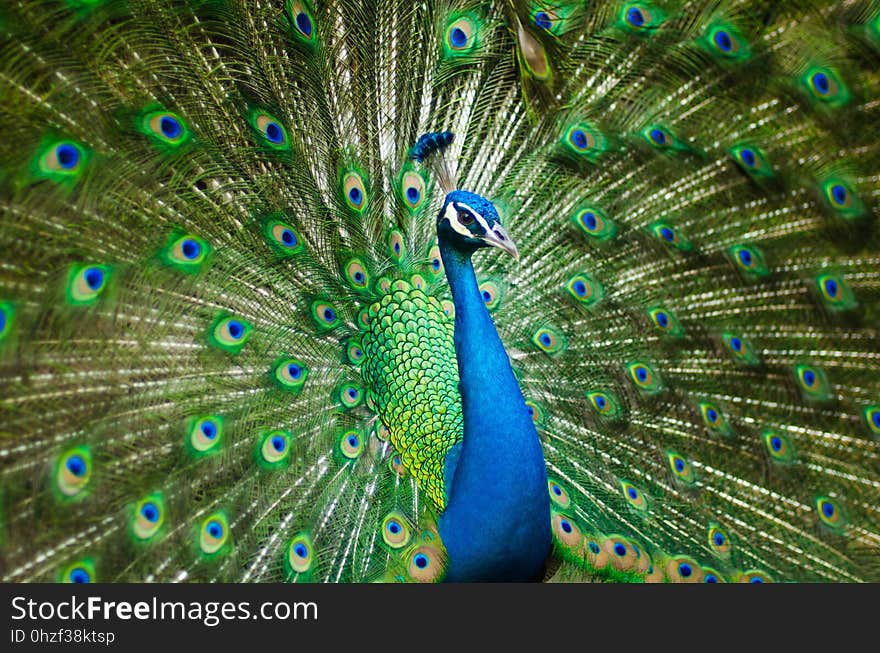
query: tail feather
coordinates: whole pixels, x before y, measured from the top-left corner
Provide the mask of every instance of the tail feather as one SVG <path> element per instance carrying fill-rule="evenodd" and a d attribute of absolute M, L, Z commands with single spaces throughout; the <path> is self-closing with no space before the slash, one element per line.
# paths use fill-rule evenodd
<path fill-rule="evenodd" d="M 438 550 L 435 508 L 390 442 L 361 367 L 368 309 L 400 279 L 450 304 L 436 245 L 434 213 L 442 181 L 410 154 L 421 133 L 456 133 L 447 150 L 460 186 L 492 198 L 523 255 L 518 267 L 490 252 L 476 257 L 478 277 L 545 444 L 559 564 L 554 580 L 877 580 L 880 478 L 877 304 L 880 282 L 877 248 L 878 12 L 873 2 L 556 2 L 242 2 L 64 1 L 23 3 L 2 9 L 0 141 L 0 315 L 0 574 L 5 580 L 308 581 L 435 580 L 412 563 L 417 551 Z"/>

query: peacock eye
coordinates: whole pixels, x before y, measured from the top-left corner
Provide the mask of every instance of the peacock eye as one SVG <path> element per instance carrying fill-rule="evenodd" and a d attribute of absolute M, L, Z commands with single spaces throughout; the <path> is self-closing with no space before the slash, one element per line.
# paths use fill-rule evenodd
<path fill-rule="evenodd" d="M 458 221 L 463 225 L 468 226 L 474 222 L 474 217 L 470 213 L 463 211 L 458 211 Z"/>

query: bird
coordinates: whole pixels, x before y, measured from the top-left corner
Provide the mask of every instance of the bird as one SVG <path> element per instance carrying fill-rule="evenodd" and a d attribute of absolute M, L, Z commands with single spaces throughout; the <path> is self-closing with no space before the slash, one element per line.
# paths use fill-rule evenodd
<path fill-rule="evenodd" d="M 0 7 L 0 573 L 3 582 L 485 582 L 742 583 L 880 581 L 880 240 L 880 4 L 874 1 L 612 0 L 20 0 Z"/>

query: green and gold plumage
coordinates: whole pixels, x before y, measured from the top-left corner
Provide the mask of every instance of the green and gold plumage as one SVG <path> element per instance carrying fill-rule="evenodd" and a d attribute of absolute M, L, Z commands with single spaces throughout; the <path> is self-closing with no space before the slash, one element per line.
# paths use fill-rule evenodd
<path fill-rule="evenodd" d="M 462 431 L 461 401 L 458 388 L 459 378 L 452 338 L 453 322 L 443 311 L 438 300 L 404 281 L 391 283 L 390 292 L 369 308 L 369 327 L 363 341 L 366 358 L 363 371 L 365 381 L 371 389 L 372 399 L 384 425 L 388 428 L 391 442 L 401 458 L 404 468 L 414 475 L 421 489 L 440 511 L 446 506 L 444 470 L 446 456 L 454 445 L 461 441 Z"/>
<path fill-rule="evenodd" d="M 650 582 L 880 581 L 880 101 L 880 4 L 870 0 L 665 0 L 656 2 L 500 0 L 215 0 L 25 0 L 0 7 L 0 578 L 5 581 L 442 581 L 447 560 L 437 524 L 452 491 L 446 461 L 465 435 L 454 341 L 455 313 L 435 232 L 444 179 L 409 156 L 424 132 L 454 131 L 446 161 L 459 185 L 492 201 L 520 253 L 518 264 L 494 250 L 473 256 L 477 279 L 543 444 L 553 538 L 547 580 Z M 478 409 L 492 411 L 492 387 Z"/>

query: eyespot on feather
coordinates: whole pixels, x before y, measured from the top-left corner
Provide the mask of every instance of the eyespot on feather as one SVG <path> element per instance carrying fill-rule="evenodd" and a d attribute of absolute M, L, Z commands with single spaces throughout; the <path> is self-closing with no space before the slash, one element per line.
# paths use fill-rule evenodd
<path fill-rule="evenodd" d="M 845 529 L 847 522 L 846 516 L 840 503 L 831 497 L 823 495 L 815 498 L 815 506 L 820 522 L 832 530 L 840 532 Z"/>
<path fill-rule="evenodd" d="M 251 323 L 244 319 L 233 316 L 225 315 L 221 313 L 215 319 L 208 333 L 208 341 L 215 347 L 231 354 L 238 354 L 247 343 L 253 329 Z"/>
<path fill-rule="evenodd" d="M 315 559 L 314 546 L 311 538 L 307 532 L 300 532 L 292 538 L 287 547 L 287 553 L 285 557 L 285 567 L 288 573 L 293 575 L 300 574 L 306 574 L 314 569 Z"/>
<path fill-rule="evenodd" d="M 287 131 L 282 122 L 270 114 L 260 110 L 252 110 L 248 116 L 249 121 L 256 133 L 261 144 L 273 150 L 280 151 L 287 151 L 291 148 L 289 141 Z"/>
<path fill-rule="evenodd" d="M 86 584 L 96 582 L 95 568 L 91 559 L 83 559 L 70 564 L 63 568 L 59 573 L 58 581 L 62 583 L 81 584 Z"/>
<path fill-rule="evenodd" d="M 637 552 L 628 539 L 619 535 L 610 535 L 601 544 L 602 548 L 607 555 L 610 562 L 613 568 L 619 571 L 630 571 L 634 569 L 638 566 L 638 559 Z"/>
<path fill-rule="evenodd" d="M 314 17 L 308 5 L 301 0 L 287 0 L 285 6 L 285 10 L 290 26 L 290 33 L 297 41 L 310 46 L 314 45 L 317 41 L 317 32 Z"/>
<path fill-rule="evenodd" d="M 355 212 L 360 213 L 366 209 L 368 198 L 363 175 L 359 172 L 355 170 L 350 170 L 343 173 L 342 177 L 341 188 L 343 199 L 346 205 Z"/>
<path fill-rule="evenodd" d="M 380 526 L 383 542 L 393 549 L 398 550 L 404 548 L 411 542 L 412 536 L 412 531 L 408 521 L 400 512 L 390 512 L 382 521 Z"/>
<path fill-rule="evenodd" d="M 419 172 L 412 170 L 405 170 L 401 175 L 399 182 L 399 195 L 403 203 L 411 213 L 415 213 L 424 205 L 426 197 L 426 185 L 425 180 Z"/>
<path fill-rule="evenodd" d="M 715 555 L 725 559 L 729 557 L 731 552 L 732 546 L 730 537 L 726 530 L 718 524 L 713 523 L 709 525 L 708 534 L 708 545 Z"/>
<path fill-rule="evenodd" d="M 479 33 L 479 27 L 476 18 L 468 14 L 453 14 L 444 34 L 444 51 L 446 57 L 456 57 L 468 54 L 478 47 Z"/>
<path fill-rule="evenodd" d="M 360 432 L 353 430 L 349 430 L 340 434 L 337 443 L 337 448 L 342 457 L 344 462 L 356 460 L 361 456 L 364 450 L 364 440 Z"/>
<path fill-rule="evenodd" d="M 205 556 L 212 557 L 222 552 L 228 541 L 229 535 L 229 528 L 226 516 L 221 512 L 215 512 L 204 519 L 200 525 L 198 535 L 198 547 Z"/>
<path fill-rule="evenodd" d="M 552 356 L 563 352 L 566 347 L 566 339 L 562 334 L 551 327 L 542 327 L 535 332 L 532 338 L 532 342 L 542 351 L 547 354 Z"/>
<path fill-rule="evenodd" d="M 550 499 L 555 505 L 564 510 L 569 508 L 571 505 L 571 499 L 567 491 L 559 481 L 552 479 L 548 479 L 548 488 Z"/>
<path fill-rule="evenodd" d="M 71 267 L 68 276 L 66 295 L 69 303 L 75 306 L 86 306 L 96 303 L 106 289 L 112 273 L 110 266 L 97 264 L 79 264 Z"/>
<path fill-rule="evenodd" d="M 651 225 L 650 229 L 657 239 L 666 245 L 682 252 L 690 251 L 693 247 L 689 240 L 687 240 L 681 232 L 667 222 L 660 221 Z"/>
<path fill-rule="evenodd" d="M 440 582 L 443 578 L 445 574 L 445 562 L 444 557 L 440 549 L 426 545 L 422 545 L 415 548 L 409 553 L 408 558 L 407 572 L 410 580 L 421 583 L 429 583 Z"/>
<path fill-rule="evenodd" d="M 665 568 L 666 577 L 670 583 L 701 583 L 703 580 L 703 569 L 693 559 L 687 556 L 675 556 L 667 561 Z"/>
<path fill-rule="evenodd" d="M 90 449 L 84 446 L 77 446 L 66 451 L 60 455 L 55 464 L 54 473 L 55 487 L 61 499 L 68 499 L 83 496 L 90 483 L 92 476 L 92 455 Z"/>
<path fill-rule="evenodd" d="M 658 374 L 653 369 L 650 365 L 645 362 L 635 361 L 628 364 L 626 367 L 630 380 L 642 391 L 648 394 L 657 394 L 663 387 Z"/>
<path fill-rule="evenodd" d="M 647 512 L 649 508 L 649 505 L 645 494 L 631 483 L 622 479 L 620 482 L 621 491 L 626 501 L 639 512 Z"/>
<path fill-rule="evenodd" d="M 218 452 L 222 442 L 224 431 L 224 421 L 220 416 L 214 415 L 203 416 L 187 419 L 186 438 L 186 443 L 190 453 L 196 457 Z"/>
<path fill-rule="evenodd" d="M 178 148 L 190 140 L 191 134 L 185 121 L 180 115 L 168 111 L 158 110 L 148 112 L 143 115 L 140 122 L 140 131 L 150 138 L 156 146 L 172 149 Z"/>
<path fill-rule="evenodd" d="M 304 243 L 300 235 L 290 224 L 276 217 L 270 217 L 263 222 L 262 232 L 268 244 L 276 254 L 285 257 L 292 256 L 304 251 Z"/>
<path fill-rule="evenodd" d="M 588 206 L 577 210 L 572 217 L 572 221 L 579 230 L 591 238 L 590 240 L 596 242 L 603 242 L 613 238 L 617 230 L 615 223 L 608 218 L 603 211 L 596 207 L 592 206 Z"/>
<path fill-rule="evenodd" d="M 690 462 L 683 456 L 673 451 L 667 451 L 667 457 L 672 473 L 677 480 L 686 485 L 693 485 L 696 480 L 696 474 Z"/>
<path fill-rule="evenodd" d="M 196 273 L 202 268 L 211 250 L 210 245 L 196 235 L 176 232 L 171 235 L 162 255 L 163 260 L 166 264 L 183 272 L 190 273 Z"/>
<path fill-rule="evenodd" d="M 769 429 L 763 431 L 762 436 L 769 455 L 771 459 L 774 463 L 788 463 L 794 460 L 795 453 L 794 449 L 788 437 L 782 433 Z"/>
<path fill-rule="evenodd" d="M 72 183 L 77 181 L 85 171 L 91 154 L 81 144 L 68 140 L 50 140 L 43 143 L 38 150 L 31 164 L 32 175 L 37 179 L 47 179 L 59 183 Z"/>
<path fill-rule="evenodd" d="M 291 434 L 287 431 L 280 429 L 275 429 L 264 433 L 259 436 L 255 453 L 257 461 L 263 468 L 272 470 L 279 469 L 290 462 Z"/>
<path fill-rule="evenodd" d="M 160 494 L 156 493 L 145 497 L 136 503 L 134 507 L 131 526 L 133 534 L 136 540 L 144 542 L 155 538 L 164 523 L 165 514 L 164 503 Z"/>
<path fill-rule="evenodd" d="M 586 396 L 589 401 L 591 406 L 601 417 L 611 419 L 619 417 L 622 411 L 620 404 L 615 395 L 609 391 L 603 390 L 591 390 L 586 393 Z"/>
<path fill-rule="evenodd" d="M 312 302 L 310 309 L 312 317 L 316 325 L 322 330 L 330 330 L 340 325 L 341 321 L 337 310 L 334 305 L 327 301 L 316 300 Z"/>

